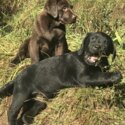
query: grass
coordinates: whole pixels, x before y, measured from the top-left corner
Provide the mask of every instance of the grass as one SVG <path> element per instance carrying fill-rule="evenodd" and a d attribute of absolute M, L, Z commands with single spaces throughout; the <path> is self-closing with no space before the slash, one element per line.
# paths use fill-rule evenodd
<path fill-rule="evenodd" d="M 70 0 L 74 5 L 74 10 L 78 17 L 77 23 L 73 25 L 67 25 L 67 37 L 69 48 L 73 51 L 78 50 L 83 39 L 87 32 L 102 31 L 108 33 L 113 39 L 117 49 L 117 56 L 116 60 L 112 64 L 111 70 L 120 70 L 123 75 L 123 80 L 118 86 L 114 86 L 110 88 L 98 88 L 98 87 L 94 89 L 90 88 L 78 88 L 62 90 L 56 98 L 48 102 L 48 108 L 46 109 L 37 116 L 33 125 L 87 125 L 125 125 L 125 63 L 125 51 L 123 47 L 125 43 L 125 4 L 125 0 L 83 0 Z M 0 88 L 8 81 L 14 78 L 17 74 L 19 72 L 26 67 L 26 65 L 30 64 L 29 58 L 13 68 L 9 67 L 9 63 L 10 59 L 14 56 L 18 49 L 20 45 L 31 33 L 32 25 L 37 14 L 39 14 L 43 7 L 45 0 L 10 0 L 10 3 L 5 1 L 1 1 L 0 10 L 0 17 L 1 21 L 0 24 L 2 24 L 0 27 Z M 10 98 L 5 98 L 2 102 L 0 106 L 0 122 L 3 125 L 7 125 L 6 113 L 10 103 Z"/>

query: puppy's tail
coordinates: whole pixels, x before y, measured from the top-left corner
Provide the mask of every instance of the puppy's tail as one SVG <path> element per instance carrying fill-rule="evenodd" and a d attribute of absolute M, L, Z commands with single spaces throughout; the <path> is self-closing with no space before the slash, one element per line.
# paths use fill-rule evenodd
<path fill-rule="evenodd" d="M 24 59 L 29 57 L 29 49 L 28 51 L 29 43 L 31 38 L 29 38 L 24 41 L 24 42 L 20 47 L 16 55 L 10 62 L 10 66 L 13 66 L 19 63 L 24 60 Z"/>
<path fill-rule="evenodd" d="M 11 81 L 6 84 L 1 88 L 0 89 L 0 98 L 3 98 L 7 96 L 11 96 L 13 92 L 14 85 L 14 81 Z"/>

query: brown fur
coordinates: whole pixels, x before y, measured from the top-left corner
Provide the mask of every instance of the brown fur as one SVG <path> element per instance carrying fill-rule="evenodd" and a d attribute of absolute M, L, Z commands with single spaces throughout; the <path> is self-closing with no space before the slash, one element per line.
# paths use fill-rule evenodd
<path fill-rule="evenodd" d="M 57 55 L 61 55 L 65 53 L 69 52 L 67 43 L 65 35 L 66 31 L 65 28 L 65 24 L 69 24 L 77 22 L 76 21 L 76 16 L 73 12 L 72 10 L 72 6 L 69 4 L 67 0 L 47 0 L 46 4 L 45 4 L 43 12 L 38 15 L 34 24 L 32 33 L 30 37 L 31 38 L 26 39 L 22 45 L 20 46 L 19 50 L 16 55 L 11 61 L 11 64 L 18 64 L 18 63 L 26 58 L 31 58 L 31 62 L 34 63 L 38 62 L 43 59 L 52 56 Z"/>

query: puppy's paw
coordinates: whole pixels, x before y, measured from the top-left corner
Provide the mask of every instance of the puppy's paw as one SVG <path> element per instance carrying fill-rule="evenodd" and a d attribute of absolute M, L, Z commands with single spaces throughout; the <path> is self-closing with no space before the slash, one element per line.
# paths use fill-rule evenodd
<path fill-rule="evenodd" d="M 33 100 L 33 103 L 29 102 L 32 104 L 32 108 L 31 106 L 29 110 L 28 108 L 28 111 L 24 113 L 22 117 L 22 121 L 27 125 L 32 124 L 34 120 L 34 117 L 37 115 L 48 106 L 47 105 L 45 102 L 42 102 L 37 100 Z"/>
<path fill-rule="evenodd" d="M 122 78 L 123 78 L 121 72 L 117 71 L 118 72 L 114 72 L 111 79 L 112 79 L 112 82 L 116 84 L 117 83 L 121 82 Z"/>
<path fill-rule="evenodd" d="M 22 121 L 27 125 L 32 124 L 34 120 L 34 117 L 28 116 L 23 116 Z"/>
<path fill-rule="evenodd" d="M 9 63 L 9 67 L 15 67 L 16 65 L 17 64 L 11 63 Z"/>

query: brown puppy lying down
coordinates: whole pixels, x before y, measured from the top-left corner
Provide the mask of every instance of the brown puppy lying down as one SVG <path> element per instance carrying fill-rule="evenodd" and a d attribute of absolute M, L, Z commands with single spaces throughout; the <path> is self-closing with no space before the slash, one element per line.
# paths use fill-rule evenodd
<path fill-rule="evenodd" d="M 22 113 L 20 117 L 20 118 L 25 124 L 30 123 L 35 115 L 39 113 L 39 111 L 45 108 L 46 107 L 45 103 L 38 101 L 33 100 L 34 95 L 42 94 L 43 95 L 48 99 L 54 97 L 57 93 L 61 89 L 72 87 L 86 87 L 93 86 L 91 87 L 100 86 L 110 86 L 119 82 L 122 78 L 122 76 L 120 72 L 102 72 L 101 66 L 107 66 L 108 62 L 106 60 L 110 54 L 113 54 L 113 58 L 115 58 L 115 54 L 116 52 L 113 43 L 112 39 L 106 34 L 101 32 L 97 32 L 95 33 L 89 33 L 83 41 L 81 48 L 77 51 L 75 52 L 69 53 L 59 56 L 52 57 L 41 61 L 32 65 L 31 65 L 25 69 L 19 74 L 18 74 L 16 78 L 8 83 L 2 88 L 0 90 L 0 96 L 6 96 L 7 94 L 7 90 L 11 91 L 10 95 L 11 94 L 13 94 L 13 98 L 12 103 L 9 109 L 8 116 L 9 125 L 17 125 L 17 117 L 21 109 L 22 109 Z"/>
<path fill-rule="evenodd" d="M 61 55 L 65 53 L 69 52 L 65 35 L 66 33 L 65 24 L 69 24 L 77 22 L 76 21 L 76 16 L 73 12 L 72 9 L 72 5 L 69 4 L 67 0 L 47 0 L 46 4 L 45 4 L 43 12 L 38 16 L 33 27 L 33 30 L 31 35 L 30 38 L 26 39 L 22 45 L 20 46 L 19 50 L 14 58 L 11 60 L 11 64 L 18 64 L 18 63 L 26 58 L 31 58 L 31 62 L 34 63 L 38 62 L 43 59 L 52 56 L 57 55 Z"/>

